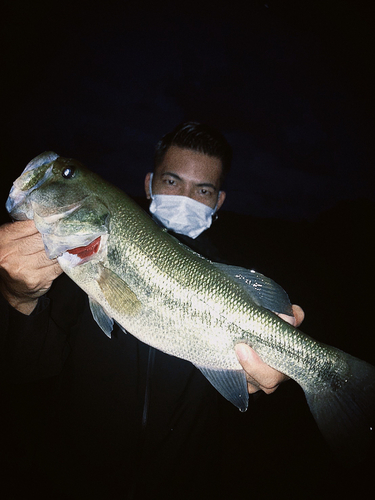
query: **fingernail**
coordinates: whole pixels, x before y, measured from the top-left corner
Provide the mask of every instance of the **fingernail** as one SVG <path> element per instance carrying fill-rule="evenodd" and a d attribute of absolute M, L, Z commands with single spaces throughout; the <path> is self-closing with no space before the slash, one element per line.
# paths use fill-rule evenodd
<path fill-rule="evenodd" d="M 240 362 L 244 362 L 247 361 L 248 357 L 248 351 L 245 346 L 238 344 L 235 349 L 236 353 L 237 356 Z"/>

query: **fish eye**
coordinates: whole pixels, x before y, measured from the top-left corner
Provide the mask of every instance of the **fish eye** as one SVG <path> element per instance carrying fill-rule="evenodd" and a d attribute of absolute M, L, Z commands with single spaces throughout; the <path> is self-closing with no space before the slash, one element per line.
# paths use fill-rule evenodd
<path fill-rule="evenodd" d="M 74 177 L 75 169 L 72 167 L 66 167 L 62 172 L 62 177 L 66 178 L 67 179 L 72 179 L 70 178 Z"/>

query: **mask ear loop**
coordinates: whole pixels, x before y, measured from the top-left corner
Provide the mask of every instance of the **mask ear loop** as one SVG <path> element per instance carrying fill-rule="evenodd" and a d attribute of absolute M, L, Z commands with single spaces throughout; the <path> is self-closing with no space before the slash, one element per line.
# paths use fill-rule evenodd
<path fill-rule="evenodd" d="M 213 222 L 217 220 L 218 218 L 217 209 L 220 195 L 221 191 L 219 189 L 218 195 L 217 202 L 214 208 L 214 212 L 212 216 L 212 220 Z"/>
<path fill-rule="evenodd" d="M 150 198 L 153 199 L 152 186 L 153 173 L 151 173 L 150 176 L 149 184 L 149 188 Z"/>

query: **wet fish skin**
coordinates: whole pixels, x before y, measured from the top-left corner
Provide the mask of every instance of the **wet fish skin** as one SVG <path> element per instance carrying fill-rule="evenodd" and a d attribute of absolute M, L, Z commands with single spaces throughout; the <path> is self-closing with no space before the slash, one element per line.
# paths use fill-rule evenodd
<path fill-rule="evenodd" d="M 246 410 L 248 396 L 245 374 L 235 355 L 234 346 L 242 341 L 253 347 L 266 363 L 294 379 L 304 390 L 311 411 L 325 437 L 340 452 L 361 454 L 372 435 L 375 393 L 375 368 L 335 348 L 319 343 L 280 319 L 274 312 L 291 314 L 291 305 L 284 291 L 271 280 L 250 270 L 212 263 L 184 246 L 160 228 L 133 202 L 121 191 L 107 183 L 74 160 L 62 158 L 53 153 L 44 153 L 32 161 L 15 183 L 7 202 L 7 209 L 14 218 L 32 218 L 43 237 L 47 254 L 52 258 L 57 256 L 62 269 L 88 294 L 93 315 L 106 334 L 110 335 L 114 320 L 139 339 L 163 351 L 193 362 L 219 391 L 242 410 Z M 91 255 L 68 252 L 78 247 L 86 247 L 97 238 L 101 239 L 98 251 Z"/>

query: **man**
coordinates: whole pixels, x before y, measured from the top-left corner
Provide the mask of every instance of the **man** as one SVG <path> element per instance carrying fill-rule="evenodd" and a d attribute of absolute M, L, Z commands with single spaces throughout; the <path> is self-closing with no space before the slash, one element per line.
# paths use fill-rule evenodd
<path fill-rule="evenodd" d="M 3 379 L 11 384 L 24 384 L 32 382 L 34 388 L 45 396 L 42 408 L 47 408 L 46 432 L 37 445 L 46 476 L 63 485 L 72 497 L 100 498 L 104 490 L 110 499 L 121 492 L 131 498 L 141 498 L 147 495 L 166 494 L 166 484 L 171 498 L 178 490 L 181 497 L 181 484 L 196 495 L 194 480 L 207 466 L 215 449 L 212 434 L 217 425 L 216 416 L 217 393 L 191 364 L 156 351 L 118 330 L 109 341 L 92 319 L 85 294 L 63 274 L 57 262 L 46 257 L 40 234 L 30 220 L 3 225 L 0 229 L 0 289 L 4 299 L 1 304 L 3 323 L 2 335 L 3 349 L 2 363 Z M 200 124 L 188 123 L 179 126 L 159 143 L 156 150 L 154 174 L 148 173 L 145 179 L 146 196 L 151 200 L 150 211 L 156 219 L 183 241 L 210 258 L 210 251 L 202 240 L 215 212 L 220 209 L 226 197 L 221 185 L 230 164 L 231 152 L 226 140 L 215 130 Z M 263 363 L 252 349 L 245 345 L 238 345 L 237 355 L 248 376 L 249 394 L 261 390 L 272 393 L 286 377 Z M 303 311 L 294 305 L 295 318 L 284 318 L 298 325 L 303 319 Z M 38 384 L 44 380 L 53 381 L 46 392 Z M 36 475 L 34 462 L 30 469 Z M 205 469 L 206 483 L 210 483 Z"/>
<path fill-rule="evenodd" d="M 230 167 L 231 153 L 230 147 L 223 136 L 211 128 L 204 125 L 193 123 L 186 123 L 178 126 L 158 143 L 155 156 L 155 172 L 147 174 L 145 180 L 145 191 L 148 199 L 154 198 L 149 209 L 160 222 L 176 233 L 188 234 L 192 219 L 202 231 L 211 225 L 212 217 L 223 205 L 226 195 L 221 186 Z M 248 376 L 248 390 L 249 394 L 262 390 L 268 394 L 273 392 L 286 377 L 263 363 L 254 351 L 246 345 L 242 344 L 236 347 L 237 355 Z M 304 313 L 299 306 L 293 305 L 294 318 L 280 315 L 287 321 L 297 326 L 303 321 Z M 204 225 L 206 221 L 202 215 L 200 219 L 196 215 L 199 209 L 199 205 L 203 205 L 211 209 L 212 213 L 208 212 L 208 223 Z M 167 206 L 163 211 L 163 201 L 155 202 L 155 197 L 151 194 L 159 196 L 179 196 L 175 200 L 175 206 L 168 202 L 168 198 L 161 198 Z M 190 199 L 199 202 L 190 208 L 190 212 L 186 212 L 186 202 Z M 184 240 L 190 247 L 194 243 Z M 211 145 L 216 139 L 215 150 Z M 182 205 L 177 199 L 186 200 Z M 219 150 L 222 157 L 217 156 Z"/>

